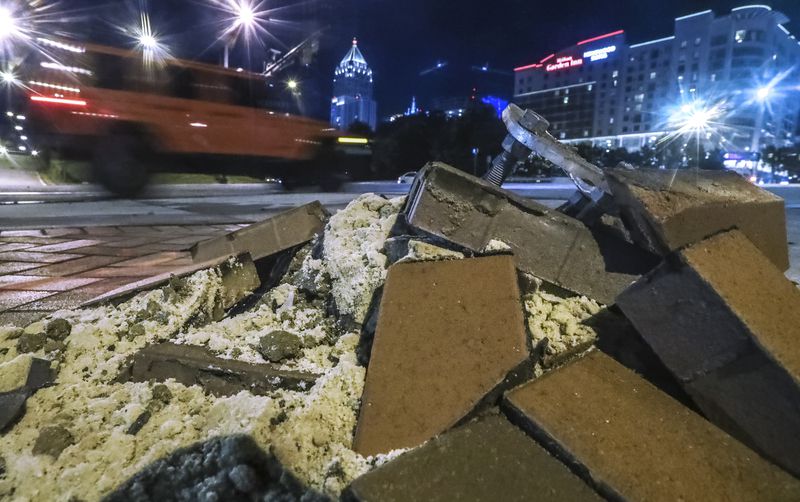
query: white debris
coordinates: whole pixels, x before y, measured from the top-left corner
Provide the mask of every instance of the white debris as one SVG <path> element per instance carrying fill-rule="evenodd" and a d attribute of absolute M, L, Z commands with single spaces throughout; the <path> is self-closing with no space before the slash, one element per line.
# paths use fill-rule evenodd
<path fill-rule="evenodd" d="M 533 346 L 541 352 L 542 359 L 541 363 L 546 366 L 550 360 L 558 360 L 559 357 L 590 348 L 597 338 L 597 332 L 584 322 L 600 312 L 604 308 L 593 300 L 583 297 L 562 298 L 542 291 L 538 291 L 524 297 L 524 306 L 527 313 L 527 323 L 533 342 Z"/>
<path fill-rule="evenodd" d="M 422 241 L 416 240 L 410 240 L 408 243 L 408 253 L 397 262 L 397 263 L 427 261 L 436 261 L 458 259 L 464 259 L 465 257 L 463 253 L 451 250 Z"/>
<path fill-rule="evenodd" d="M 387 258 L 382 250 L 405 200 L 403 197 L 388 200 L 374 194 L 366 194 L 359 197 L 330 219 L 325 231 L 323 256 L 328 275 L 332 282 L 332 294 L 337 308 L 341 316 L 349 316 L 356 324 L 363 324 L 375 289 L 385 281 Z"/>
<path fill-rule="evenodd" d="M 73 325 L 63 347 L 50 354 L 57 374 L 55 385 L 37 392 L 28 400 L 26 415 L 0 439 L 0 455 L 7 471 L 0 479 L 0 499 L 29 500 L 52 499 L 98 500 L 151 462 L 180 448 L 215 436 L 239 433 L 249 433 L 264 450 L 273 448 L 288 469 L 312 488 L 335 497 L 356 477 L 390 457 L 364 458 L 350 450 L 366 371 L 356 361 L 359 333 L 341 331 L 320 298 L 332 294 L 340 315 L 362 323 L 374 293 L 385 279 L 387 260 L 381 251 L 404 200 L 387 200 L 372 194 L 360 197 L 331 219 L 326 231 L 321 259 L 306 256 L 297 272 L 267 294 L 256 306 L 234 317 L 213 323 L 222 291 L 221 275 L 214 269 L 199 272 L 161 289 L 142 293 L 121 305 L 56 313 Z M 304 344 L 301 355 L 283 361 L 282 368 L 321 374 L 315 385 L 305 392 L 277 391 L 269 396 L 255 396 L 248 392 L 220 398 L 204 394 L 199 386 L 188 387 L 171 380 L 165 383 L 116 383 L 121 368 L 133 354 L 148 345 L 164 342 L 204 346 L 219 356 L 249 362 L 265 362 L 257 347 L 262 336 L 278 329 L 298 336 Z M 19 356 L 16 346 L 20 330 L 0 329 L 0 374 L 17 375 L 30 355 Z M 56 457 L 31 453 L 42 427 L 63 426 L 75 440 Z M 171 397 L 165 403 L 155 397 L 154 388 L 165 385 Z M 146 412 L 151 414 L 137 433 L 128 433 Z M 25 332 L 43 333 L 46 321 L 30 326 Z M 46 356 L 43 350 L 31 355 Z"/>
<path fill-rule="evenodd" d="M 491 239 L 486 245 L 482 251 L 481 249 L 481 254 L 493 254 L 510 252 L 513 250 L 509 245 L 502 241 L 494 239 Z"/>

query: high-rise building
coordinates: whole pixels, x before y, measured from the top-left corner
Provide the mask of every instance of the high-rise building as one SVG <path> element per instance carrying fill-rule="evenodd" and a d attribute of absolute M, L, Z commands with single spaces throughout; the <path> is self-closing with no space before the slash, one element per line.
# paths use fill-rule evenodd
<path fill-rule="evenodd" d="M 377 120 L 376 109 L 376 103 L 373 98 L 373 75 L 371 70 L 357 45 L 357 41 L 355 38 L 351 48 L 335 69 L 333 85 L 334 95 L 331 106 L 331 125 L 341 130 L 346 130 L 354 122 L 363 122 L 375 129 Z"/>
<path fill-rule="evenodd" d="M 587 39 L 546 56 L 536 63 L 515 69 L 514 103 L 536 110 L 549 120 L 553 136 L 569 143 L 590 142 L 597 146 L 636 149 L 652 144 L 677 131 L 694 133 L 709 147 L 717 147 L 730 152 L 757 152 L 767 145 L 788 146 L 797 141 L 800 112 L 800 95 L 791 95 L 799 89 L 800 44 L 783 25 L 790 20 L 784 15 L 763 4 L 734 8 L 729 14 L 718 17 L 710 10 L 676 18 L 674 35 L 628 46 L 623 30 Z"/>

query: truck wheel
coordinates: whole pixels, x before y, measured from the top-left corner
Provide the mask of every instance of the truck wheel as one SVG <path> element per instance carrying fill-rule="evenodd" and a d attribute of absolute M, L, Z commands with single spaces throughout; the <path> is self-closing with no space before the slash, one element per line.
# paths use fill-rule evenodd
<path fill-rule="evenodd" d="M 95 149 L 92 164 L 92 170 L 95 179 L 114 194 L 128 197 L 137 195 L 147 184 L 149 177 L 147 162 L 151 158 L 145 145 L 133 135 L 117 134 L 104 139 Z"/>

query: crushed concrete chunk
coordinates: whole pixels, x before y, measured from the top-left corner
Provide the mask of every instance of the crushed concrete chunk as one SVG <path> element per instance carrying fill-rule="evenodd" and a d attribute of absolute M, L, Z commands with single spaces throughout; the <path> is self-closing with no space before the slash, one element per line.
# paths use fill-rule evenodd
<path fill-rule="evenodd" d="M 784 201 L 733 172 L 700 170 L 612 169 L 607 171 L 607 178 L 624 221 L 635 241 L 648 250 L 663 255 L 721 231 L 737 227 L 782 271 L 788 270 L 789 264 Z"/>
<path fill-rule="evenodd" d="M 28 354 L 21 354 L 9 362 L 0 364 L 0 431 L 4 430 L 14 423 L 24 414 L 26 400 L 38 390 L 51 384 L 53 380 L 53 376 L 50 366 L 50 362 L 46 360 L 35 358 Z"/>
<path fill-rule="evenodd" d="M 274 362 L 279 362 L 285 359 L 295 357 L 300 354 L 303 348 L 303 342 L 299 336 L 282 330 L 277 330 L 260 337 L 258 350 L 267 361 Z"/>
<path fill-rule="evenodd" d="M 670 257 L 658 268 L 635 284 L 618 298 L 618 304 L 643 337 L 683 386 L 706 416 L 731 434 L 794 474 L 800 475 L 800 375 L 800 349 L 796 341 L 800 322 L 800 292 L 739 230 L 732 230 L 699 242 Z"/>
<path fill-rule="evenodd" d="M 617 294 L 658 263 L 654 256 L 604 230 L 591 231 L 580 222 L 532 201 L 514 195 L 491 184 L 441 163 L 431 163 L 421 172 L 409 196 L 404 212 L 408 224 L 417 232 L 442 239 L 478 254 L 488 247 L 493 240 L 504 242 L 513 251 L 518 269 L 573 293 L 586 296 L 607 305 L 612 304 Z"/>
<path fill-rule="evenodd" d="M 16 345 L 18 353 L 26 353 L 37 352 L 43 348 L 47 340 L 46 333 L 23 333 L 17 340 L 17 345 Z"/>
<path fill-rule="evenodd" d="M 462 253 L 438 246 L 434 244 L 411 238 L 407 236 L 389 238 L 384 247 L 384 252 L 389 259 L 389 263 L 405 262 L 428 261 L 432 261 L 452 259 L 462 259 L 466 256 Z"/>
<path fill-rule="evenodd" d="M 266 395 L 277 389 L 299 390 L 312 387 L 318 375 L 293 371 L 281 370 L 271 364 L 253 364 L 215 357 L 210 351 L 201 347 L 168 343 L 164 343 L 144 348 L 135 355 L 129 367 L 120 374 L 119 382 L 127 382 L 164 381 L 171 378 L 185 385 L 199 385 L 207 392 L 215 396 L 235 395 L 244 389 L 255 395 Z"/>
<path fill-rule="evenodd" d="M 472 421 L 394 459 L 354 481 L 343 496 L 344 500 L 369 502 L 374 501 L 387 502 L 413 500 L 438 501 L 466 500 L 477 501 L 526 501 L 530 500 L 555 501 L 602 501 L 597 494 L 567 468 L 521 431 L 499 415 L 489 415 Z"/>
<path fill-rule="evenodd" d="M 33 447 L 32 453 L 35 455 L 49 455 L 57 459 L 62 451 L 75 443 L 75 439 L 68 429 L 62 426 L 50 426 L 42 429 Z"/>
<path fill-rule="evenodd" d="M 48 338 L 59 341 L 63 341 L 70 335 L 72 328 L 71 324 L 65 319 L 56 318 L 49 322 L 46 327 L 45 332 Z"/>
<path fill-rule="evenodd" d="M 513 259 L 510 255 L 475 259 L 397 264 L 390 268 L 380 306 L 378 323 L 371 354 L 353 449 L 365 456 L 418 445 L 452 427 L 483 405 L 490 405 L 500 391 L 530 377 L 529 342 L 526 335 Z"/>
<path fill-rule="evenodd" d="M 148 502 L 162 500 L 285 500 L 324 501 L 328 499 L 313 491 L 308 491 L 268 453 L 262 450 L 252 438 L 243 435 L 216 438 L 181 449 L 151 464 L 103 499 L 107 502 Z"/>
<path fill-rule="evenodd" d="M 253 260 L 258 260 L 306 243 L 322 232 L 329 215 L 318 200 L 271 217 L 263 221 L 225 235 L 195 244 L 191 249 L 192 257 L 196 264 L 232 255 L 250 254 Z"/>
<path fill-rule="evenodd" d="M 664 501 L 685 500 L 708 500 L 787 501 L 800 499 L 800 482 L 771 464 L 724 432 L 669 397 L 637 375 L 602 353 L 593 353 L 506 394 L 505 409 L 515 423 L 519 424 L 564 461 L 575 467 L 575 471 L 608 499 Z"/>

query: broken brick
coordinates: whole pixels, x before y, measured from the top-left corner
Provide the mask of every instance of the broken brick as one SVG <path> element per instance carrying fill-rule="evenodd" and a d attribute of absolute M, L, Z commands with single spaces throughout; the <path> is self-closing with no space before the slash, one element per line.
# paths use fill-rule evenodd
<path fill-rule="evenodd" d="M 226 256 L 249 253 L 255 261 L 306 243 L 322 232 L 329 215 L 320 202 L 316 201 L 285 212 L 244 228 L 225 235 L 195 244 L 191 249 L 192 257 L 195 262 L 203 262 Z"/>
<path fill-rule="evenodd" d="M 489 415 L 470 422 L 400 456 L 355 480 L 342 496 L 344 501 L 392 501 L 423 500 L 428 501 L 479 500 L 525 501 L 529 500 L 576 501 L 602 500 L 595 492 L 544 449 L 501 416 Z"/>
<path fill-rule="evenodd" d="M 255 395 L 267 395 L 276 389 L 302 390 L 309 389 L 314 385 L 317 375 L 296 371 L 282 370 L 271 364 L 255 364 L 216 357 L 204 347 L 163 343 L 144 348 L 133 356 L 131 362 L 121 373 L 118 378 L 118 382 L 146 382 L 151 380 L 162 382 L 172 378 L 185 386 L 198 385 L 208 393 L 217 396 L 230 396 L 246 390 Z"/>
<path fill-rule="evenodd" d="M 456 425 L 483 405 L 491 405 L 503 390 L 528 378 L 532 369 L 513 258 L 508 255 L 476 259 L 396 264 L 389 269 L 383 293 L 354 442 L 354 450 L 366 456 L 418 445 Z"/>
<path fill-rule="evenodd" d="M 637 375 L 601 352 L 594 352 L 589 355 L 509 392 L 503 406 L 514 422 L 519 424 L 607 498 L 614 500 L 643 500 L 660 501 L 689 500 L 800 500 L 800 482 L 771 464 L 712 424 L 671 398 Z"/>
<path fill-rule="evenodd" d="M 603 229 L 590 230 L 579 221 L 530 200 L 522 198 L 477 178 L 441 163 L 432 163 L 427 166 L 419 176 L 408 198 L 405 209 L 407 223 L 418 232 L 439 238 L 478 254 L 488 248 L 493 240 L 506 244 L 515 255 L 517 266 L 520 270 L 574 293 L 587 296 L 605 304 L 611 304 L 619 293 L 658 263 L 654 256 L 619 238 L 613 233 Z"/>
<path fill-rule="evenodd" d="M 664 263 L 621 295 L 617 300 L 621 309 L 707 417 L 730 433 L 794 474 L 800 475 L 800 374 L 800 347 L 796 344 L 800 321 L 800 291 L 737 229 L 702 241 L 668 257 Z"/>
<path fill-rule="evenodd" d="M 789 269 L 785 208 L 783 199 L 760 188 L 736 173 L 726 171 L 639 169 L 633 170 L 619 168 L 607 170 L 607 178 L 622 216 L 634 240 L 648 250 L 663 255 L 722 231 L 737 227 L 782 271 Z"/>

